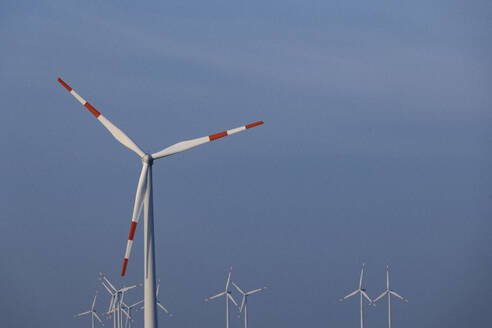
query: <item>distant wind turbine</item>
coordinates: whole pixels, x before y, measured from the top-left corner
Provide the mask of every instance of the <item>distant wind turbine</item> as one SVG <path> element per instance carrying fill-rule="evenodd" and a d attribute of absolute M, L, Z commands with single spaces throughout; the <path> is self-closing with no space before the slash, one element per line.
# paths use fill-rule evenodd
<path fill-rule="evenodd" d="M 248 318 L 247 309 L 247 300 L 248 296 L 264 290 L 267 288 L 266 286 L 262 288 L 257 289 L 246 292 L 243 291 L 238 285 L 233 282 L 235 281 L 230 281 L 242 296 L 242 300 L 241 305 L 239 311 L 239 317 L 243 310 L 244 310 L 244 327 L 247 328 L 247 322 Z"/>
<path fill-rule="evenodd" d="M 366 293 L 366 289 L 364 288 L 363 290 L 362 285 L 362 283 L 364 271 L 365 263 L 363 263 L 362 266 L 360 277 L 359 286 L 357 290 L 356 290 L 344 297 L 339 299 L 340 303 L 341 302 L 357 294 L 358 292 L 360 295 L 360 327 L 363 328 L 363 297 L 364 297 L 368 300 L 370 304 L 373 304 L 373 302 Z"/>
<path fill-rule="evenodd" d="M 100 323 L 100 324 L 104 326 L 103 322 L 97 314 L 95 309 L 95 305 L 98 292 L 96 290 L 96 294 L 94 297 L 91 308 L 90 310 L 85 312 L 74 315 L 74 317 L 79 317 L 90 314 L 91 315 L 92 327 L 93 328 L 95 323 L 94 318 L 96 318 Z"/>
<path fill-rule="evenodd" d="M 386 277 L 387 279 L 386 290 L 374 300 L 374 304 L 375 303 L 379 300 L 386 295 L 388 296 L 388 327 L 391 328 L 391 295 L 393 295 L 397 297 L 405 302 L 408 302 L 408 300 L 395 292 L 395 291 L 391 290 L 389 286 L 389 267 L 390 266 L 386 265 Z"/>
<path fill-rule="evenodd" d="M 238 304 L 237 303 L 232 296 L 230 290 L 229 292 L 229 287 L 232 270 L 232 265 L 229 270 L 229 271 L 224 291 L 218 294 L 205 299 L 206 303 L 207 302 L 213 299 L 223 296 L 225 296 L 226 304 L 226 328 L 229 328 L 229 300 L 233 302 L 237 308 Z"/>

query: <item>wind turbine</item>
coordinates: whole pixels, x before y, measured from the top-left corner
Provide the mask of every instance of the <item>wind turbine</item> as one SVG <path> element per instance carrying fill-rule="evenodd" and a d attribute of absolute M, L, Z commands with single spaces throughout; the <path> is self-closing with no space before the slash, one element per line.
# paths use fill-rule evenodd
<path fill-rule="evenodd" d="M 247 328 L 247 321 L 248 317 L 247 312 L 247 300 L 248 296 L 264 290 L 268 287 L 265 286 L 265 287 L 249 291 L 250 292 L 244 292 L 238 285 L 233 282 L 235 281 L 230 281 L 242 296 L 242 300 L 239 312 L 239 318 L 244 308 L 244 324 L 245 328 Z"/>
<path fill-rule="evenodd" d="M 229 270 L 229 271 L 224 291 L 219 293 L 218 294 L 205 299 L 206 302 L 222 296 L 225 296 L 226 304 L 226 328 L 229 328 L 229 300 L 230 300 L 235 304 L 236 308 L 238 305 L 237 303 L 232 296 L 230 291 L 229 290 L 230 279 L 232 270 L 232 265 Z"/>
<path fill-rule="evenodd" d="M 122 310 L 121 304 L 122 305 L 125 293 L 130 290 L 143 285 L 142 284 L 138 284 L 131 286 L 127 287 L 123 287 L 117 290 L 114 286 L 104 274 L 100 272 L 100 282 L 105 288 L 111 296 L 111 300 L 107 314 L 109 315 L 114 314 L 114 327 L 121 328 L 123 319 L 121 314 Z M 127 316 L 130 314 L 126 314 Z"/>
<path fill-rule="evenodd" d="M 131 305 L 127 305 L 123 300 L 122 303 L 123 307 L 122 310 L 126 317 L 125 326 L 125 328 L 131 328 L 132 324 L 132 323 L 134 320 L 132 314 L 132 310 L 139 305 L 145 301 L 143 300 L 141 300 Z M 138 307 L 137 310 L 138 312 Z"/>
<path fill-rule="evenodd" d="M 157 285 L 156 292 L 156 296 L 157 302 L 156 300 L 157 306 L 158 306 L 167 314 L 171 317 L 174 315 L 166 309 L 161 303 L 159 299 L 159 292 L 160 284 L 160 280 L 158 280 Z M 139 309 L 141 310 L 144 309 L 145 306 L 143 306 Z"/>
<path fill-rule="evenodd" d="M 358 289 L 352 292 L 344 297 L 339 299 L 340 303 L 341 302 L 357 294 L 358 292 L 360 295 L 360 324 L 361 328 L 363 328 L 363 297 L 364 297 L 368 300 L 370 304 L 373 304 L 372 300 L 370 299 L 366 293 L 366 289 L 364 288 L 363 290 L 362 285 L 362 283 L 364 271 L 365 263 L 363 263 L 362 266 L 360 277 L 359 285 Z"/>
<path fill-rule="evenodd" d="M 389 267 L 390 266 L 386 265 L 386 275 L 387 281 L 386 286 L 386 290 L 373 301 L 375 303 L 379 300 L 386 295 L 388 296 L 388 327 L 391 328 L 391 295 L 393 295 L 397 297 L 405 302 L 408 302 L 408 300 L 400 295 L 394 291 L 390 289 L 389 284 Z"/>
<path fill-rule="evenodd" d="M 85 312 L 74 315 L 74 318 L 77 317 L 83 316 L 89 314 L 91 315 L 92 328 L 94 328 L 94 324 L 95 324 L 94 318 L 95 318 L 104 326 L 103 322 L 97 314 L 95 309 L 95 305 L 98 292 L 96 290 L 96 294 L 94 297 L 91 308 L 90 310 Z"/>
<path fill-rule="evenodd" d="M 119 142 L 136 153 L 142 160 L 143 165 L 137 187 L 133 213 L 128 241 L 124 258 L 122 271 L 121 275 L 124 277 L 130 255 L 135 232 L 142 208 L 145 207 L 144 216 L 144 302 L 145 306 L 144 321 L 145 328 L 157 328 L 156 303 L 155 260 L 154 225 L 153 208 L 152 167 L 154 160 L 181 152 L 214 140 L 263 124 L 262 120 L 244 126 L 199 138 L 183 141 L 170 146 L 158 152 L 151 154 L 146 153 L 129 138 L 126 134 L 113 124 L 89 103 L 79 95 L 66 83 L 60 77 L 57 81 L 70 92 L 86 109 L 90 111 Z"/>

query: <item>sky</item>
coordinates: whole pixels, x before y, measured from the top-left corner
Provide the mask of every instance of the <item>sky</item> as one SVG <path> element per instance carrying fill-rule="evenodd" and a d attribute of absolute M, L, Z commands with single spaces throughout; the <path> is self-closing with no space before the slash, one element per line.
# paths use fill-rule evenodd
<path fill-rule="evenodd" d="M 224 300 L 206 303 L 202 300 L 223 290 L 229 265 L 233 267 L 232 279 L 247 290 L 269 285 L 268 290 L 249 298 L 249 327 L 359 327 L 358 298 L 341 303 L 336 300 L 357 288 L 361 263 L 366 262 L 365 286 L 370 297 L 376 298 L 385 288 L 385 265 L 390 264 L 391 287 L 410 301 L 392 301 L 393 327 L 474 327 L 486 323 L 492 291 L 491 227 L 492 201 L 491 59 L 492 5 L 487 1 L 214 1 L 0 1 L 0 92 L 1 96 L 0 227 L 0 318 L 5 327 L 88 327 L 89 318 L 73 319 L 74 314 L 88 310 L 95 292 L 100 290 L 96 310 L 104 313 L 110 300 L 98 280 L 98 272 L 104 272 L 117 287 L 143 282 L 143 229 L 137 229 L 126 278 L 119 277 L 131 219 L 135 191 L 141 165 L 139 157 L 122 146 L 56 81 L 59 76 L 150 154 L 181 140 L 204 136 L 260 120 L 266 124 L 154 163 L 154 202 L 156 245 L 156 275 L 161 281 L 160 301 L 176 316 L 170 318 L 159 312 L 159 327 L 219 327 L 224 325 Z M 386 326 L 386 300 L 374 307 L 364 306 L 366 327 Z M 143 298 L 142 287 L 127 295 L 129 301 Z M 232 311 L 231 328 L 243 326 Z M 142 313 L 136 315 L 135 327 L 143 327 Z"/>

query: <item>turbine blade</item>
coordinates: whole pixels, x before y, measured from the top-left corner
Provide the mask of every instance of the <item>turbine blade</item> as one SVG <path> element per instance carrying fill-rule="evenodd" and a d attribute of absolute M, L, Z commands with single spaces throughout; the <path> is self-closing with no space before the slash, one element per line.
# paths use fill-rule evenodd
<path fill-rule="evenodd" d="M 227 293 L 228 298 L 233 302 L 236 307 L 238 307 L 238 305 L 234 298 L 233 298 L 231 294 Z"/>
<path fill-rule="evenodd" d="M 232 271 L 232 265 L 229 270 L 228 276 L 225 289 L 227 293 L 229 287 L 230 279 Z"/>
<path fill-rule="evenodd" d="M 139 287 L 143 285 L 142 283 L 138 283 L 140 284 L 136 284 L 132 286 L 122 288 L 121 290 L 120 288 L 120 292 L 124 292 L 128 291 L 137 287 Z"/>
<path fill-rule="evenodd" d="M 362 265 L 361 273 L 360 276 L 359 289 L 362 289 L 362 284 L 364 269 L 365 265 L 365 261 Z"/>
<path fill-rule="evenodd" d="M 339 299 L 340 303 L 341 302 L 353 296 L 359 292 L 361 290 L 359 289 L 356 290 L 345 296 Z"/>
<path fill-rule="evenodd" d="M 94 315 L 99 322 L 103 325 L 104 325 L 102 321 L 99 316 L 98 316 L 96 312 L 93 312 Z"/>
<path fill-rule="evenodd" d="M 367 299 L 370 304 L 373 304 L 374 303 L 365 292 L 361 290 L 362 295 Z"/>
<path fill-rule="evenodd" d="M 231 281 L 231 282 L 233 285 L 239 292 L 240 293 L 243 295 L 247 294 L 238 286 L 238 285 L 233 282 L 235 281 Z"/>
<path fill-rule="evenodd" d="M 394 291 L 390 291 L 391 294 L 397 297 L 406 302 L 408 302 L 408 300 L 404 297 L 400 295 Z"/>
<path fill-rule="evenodd" d="M 242 300 L 239 312 L 239 317 L 240 315 L 241 314 L 244 307 L 245 301 L 247 296 L 244 294 L 243 295 Z"/>
<path fill-rule="evenodd" d="M 225 293 L 226 295 L 226 291 L 224 291 L 218 294 L 205 299 L 205 301 L 209 301 L 224 295 Z"/>
<path fill-rule="evenodd" d="M 91 310 L 94 310 L 95 302 L 96 302 L 97 294 L 98 293 L 96 290 L 96 295 L 95 295 L 92 303 Z"/>
<path fill-rule="evenodd" d="M 171 314 L 160 302 L 157 302 L 157 305 L 170 316 L 172 316 L 172 312 Z"/>
<path fill-rule="evenodd" d="M 375 303 L 380 299 L 385 296 L 388 292 L 388 290 L 386 290 L 381 294 L 377 297 L 377 298 L 373 300 L 373 303 Z"/>
<path fill-rule="evenodd" d="M 102 279 L 112 288 L 115 293 L 117 290 L 110 282 L 105 275 L 101 272 L 99 272 L 101 279 Z"/>
<path fill-rule="evenodd" d="M 268 287 L 263 287 L 263 288 L 256 289 L 248 292 L 245 294 L 250 295 L 264 290 Z"/>
<path fill-rule="evenodd" d="M 152 154 L 152 158 L 157 159 L 163 157 L 168 156 L 190 149 L 208 142 L 213 141 L 226 136 L 263 124 L 263 121 L 259 121 L 254 123 L 253 123 L 233 129 L 211 135 L 199 138 L 183 141 L 170 146 L 156 153 Z"/>
<path fill-rule="evenodd" d="M 147 163 L 143 163 L 142 168 L 137 187 L 134 206 L 129 236 L 128 239 L 123 264 L 121 276 L 125 276 L 127 266 L 131 253 L 135 231 L 138 223 L 143 205 L 143 203 L 147 186 L 148 172 L 149 167 Z"/>
<path fill-rule="evenodd" d="M 127 307 L 131 309 L 132 308 L 144 302 L 144 300 L 142 300 L 140 301 L 135 303 Z"/>
<path fill-rule="evenodd" d="M 158 298 L 160 286 L 160 278 L 157 283 L 156 290 L 156 298 Z"/>
<path fill-rule="evenodd" d="M 74 317 L 78 317 L 92 313 L 90 312 L 92 311 L 88 311 L 74 315 Z"/>
<path fill-rule="evenodd" d="M 89 103 L 79 95 L 66 83 L 60 78 L 58 78 L 58 82 L 64 87 L 85 107 L 98 119 L 113 136 L 117 140 L 122 144 L 139 155 L 142 158 L 145 154 L 126 134 L 113 124 L 98 111 Z"/>
<path fill-rule="evenodd" d="M 387 290 L 391 289 L 389 287 L 389 267 L 390 266 L 386 265 L 386 269 L 387 283 Z"/>

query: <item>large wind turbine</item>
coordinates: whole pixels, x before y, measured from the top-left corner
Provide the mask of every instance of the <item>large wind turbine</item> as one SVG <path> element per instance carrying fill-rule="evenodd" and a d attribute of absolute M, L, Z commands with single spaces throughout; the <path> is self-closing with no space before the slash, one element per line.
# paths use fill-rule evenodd
<path fill-rule="evenodd" d="M 95 318 L 104 326 L 103 322 L 97 314 L 95 309 L 95 305 L 97 296 L 97 290 L 95 295 L 91 306 L 91 309 L 88 311 L 74 315 L 74 317 L 78 317 L 83 316 L 89 314 L 91 315 L 92 328 L 94 328 L 94 323 L 95 325 L 94 318 Z"/>
<path fill-rule="evenodd" d="M 264 290 L 267 288 L 266 286 L 262 288 L 256 289 L 246 292 L 244 292 L 234 281 L 230 281 L 242 296 L 242 300 L 239 312 L 239 317 L 242 312 L 244 309 L 244 324 L 245 328 L 247 328 L 247 322 L 248 318 L 247 309 L 247 300 L 248 296 Z"/>
<path fill-rule="evenodd" d="M 237 302 L 233 298 L 229 289 L 229 285 L 231 280 L 232 265 L 229 270 L 229 271 L 224 291 L 219 293 L 218 294 L 205 299 L 206 303 L 207 302 L 213 299 L 223 296 L 225 296 L 226 306 L 226 328 L 229 328 L 229 300 L 230 300 L 234 303 L 236 307 L 238 306 Z"/>
<path fill-rule="evenodd" d="M 386 275 L 387 281 L 386 286 L 386 290 L 373 301 L 375 303 L 379 300 L 386 295 L 388 296 L 388 327 L 391 328 L 391 295 L 393 295 L 397 297 L 405 302 L 408 302 L 408 300 L 395 292 L 395 291 L 391 290 L 389 286 L 389 267 L 390 266 L 386 265 Z"/>
<path fill-rule="evenodd" d="M 360 295 L 360 324 L 361 328 L 363 328 L 363 297 L 364 297 L 368 300 L 370 304 L 373 304 L 372 300 L 369 297 L 366 293 L 366 289 L 362 289 L 362 283 L 364 271 L 365 263 L 363 263 L 362 266 L 360 277 L 359 285 L 358 289 L 349 294 L 344 297 L 339 299 L 340 303 L 341 302 L 357 294 L 358 292 Z"/>
<path fill-rule="evenodd" d="M 152 166 L 155 159 L 157 159 L 175 154 L 217 139 L 263 124 L 261 121 L 211 135 L 199 138 L 183 141 L 170 146 L 158 152 L 151 154 L 146 153 L 138 146 L 122 131 L 114 125 L 88 102 L 79 95 L 66 83 L 59 77 L 58 82 L 64 86 L 86 109 L 90 111 L 119 142 L 136 153 L 142 160 L 143 165 L 138 183 L 129 236 L 122 269 L 122 276 L 124 276 L 130 255 L 135 232 L 140 215 L 142 207 L 145 207 L 144 216 L 144 301 L 145 307 L 144 320 L 145 328 L 157 328 L 156 303 L 155 260 L 154 225 L 153 212 Z"/>

